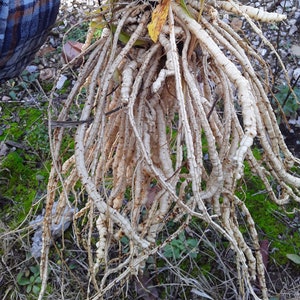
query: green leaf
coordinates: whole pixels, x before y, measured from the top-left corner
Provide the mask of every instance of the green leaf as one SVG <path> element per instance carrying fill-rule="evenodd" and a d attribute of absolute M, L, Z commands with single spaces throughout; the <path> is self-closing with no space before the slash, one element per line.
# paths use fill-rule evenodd
<path fill-rule="evenodd" d="M 166 245 L 164 248 L 164 256 L 167 258 L 172 258 L 174 256 L 173 251 L 173 247 L 170 245 Z"/>
<path fill-rule="evenodd" d="M 185 249 L 185 245 L 184 245 L 183 241 L 182 241 L 178 239 L 174 239 L 171 243 L 171 246 L 177 249 L 183 250 Z"/>
<path fill-rule="evenodd" d="M 299 264 L 300 264 L 300 256 L 296 254 L 286 254 L 287 258 L 294 262 L 294 263 Z"/>
<path fill-rule="evenodd" d="M 14 91 L 10 91 L 9 93 L 10 99 L 11 97 L 14 101 L 17 97 L 16 94 Z"/>
<path fill-rule="evenodd" d="M 185 241 L 186 240 L 184 232 L 181 232 L 178 237 L 181 241 Z"/>
<path fill-rule="evenodd" d="M 29 267 L 30 271 L 34 274 L 39 274 L 39 266 L 37 265 L 35 266 L 33 266 Z"/>
<path fill-rule="evenodd" d="M 192 16 L 188 9 L 188 8 L 184 0 L 180 0 L 180 5 L 188 16 L 192 18 Z"/>
<path fill-rule="evenodd" d="M 40 291 L 41 288 L 38 286 L 34 285 L 32 289 L 32 292 L 36 295 L 38 295 Z"/>
<path fill-rule="evenodd" d="M 72 270 L 76 269 L 76 265 L 71 263 L 69 266 L 70 270 Z"/>
<path fill-rule="evenodd" d="M 17 283 L 22 286 L 24 286 L 30 284 L 30 280 L 28 278 L 22 277 L 18 278 L 17 276 Z M 21 274 L 22 276 L 22 273 L 18 273 Z"/>
<path fill-rule="evenodd" d="M 198 254 L 196 250 L 197 249 L 193 249 L 189 254 L 190 257 L 195 259 L 196 258 Z"/>
<path fill-rule="evenodd" d="M 175 248 L 174 251 L 174 258 L 176 259 L 180 257 L 181 251 L 179 249 Z"/>
<path fill-rule="evenodd" d="M 118 38 L 120 42 L 124 43 L 122 44 L 127 44 L 127 43 L 131 37 L 131 35 L 125 32 L 121 31 Z M 148 43 L 146 41 L 140 40 L 138 38 L 134 44 L 134 46 L 144 46 Z M 110 29 L 111 29 L 114 34 L 115 32 L 117 28 L 118 27 L 114 25 L 110 25 Z"/>
<path fill-rule="evenodd" d="M 198 241 L 199 240 L 193 239 L 189 239 L 186 241 L 189 247 L 192 248 L 193 248 L 197 247 Z"/>
<path fill-rule="evenodd" d="M 26 289 L 26 292 L 29 293 L 30 293 L 32 289 L 32 285 L 28 285 Z"/>
<path fill-rule="evenodd" d="M 39 275 L 37 278 L 36 276 L 35 283 L 41 283 L 42 281 Z"/>

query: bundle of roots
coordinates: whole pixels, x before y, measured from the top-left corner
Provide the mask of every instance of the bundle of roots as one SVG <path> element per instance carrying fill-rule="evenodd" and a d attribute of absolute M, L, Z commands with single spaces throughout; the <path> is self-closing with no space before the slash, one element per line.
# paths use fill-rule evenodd
<path fill-rule="evenodd" d="M 255 224 L 244 202 L 236 196 L 236 188 L 243 178 L 243 168 L 247 160 L 253 174 L 260 177 L 264 184 L 270 200 L 280 204 L 286 204 L 292 199 L 299 201 L 300 178 L 292 172 L 299 164 L 299 160 L 292 155 L 285 144 L 268 97 L 271 76 L 266 63 L 251 46 L 245 37 L 238 34 L 222 19 L 222 13 L 240 15 L 275 53 L 273 46 L 264 38 L 259 28 L 255 25 L 256 21 L 268 22 L 281 21 L 286 17 L 275 13 L 269 13 L 230 1 L 204 2 L 190 1 L 184 2 L 171 1 L 166 24 L 162 28 L 157 42 L 153 43 L 149 37 L 147 29 L 156 2 L 140 1 L 135 2 L 113 1 L 104 4 L 101 12 L 92 23 L 105 24 L 101 37 L 89 46 L 93 31 L 93 25 L 88 35 L 86 49 L 81 55 L 85 60 L 74 86 L 55 121 L 51 100 L 49 108 L 49 127 L 53 165 L 50 175 L 43 235 L 43 249 L 41 262 L 43 282 L 45 288 L 50 239 L 51 209 L 54 201 L 59 200 L 58 218 L 66 205 L 80 203 L 79 210 L 73 217 L 77 224 L 84 215 L 89 234 L 85 244 L 89 257 L 91 279 L 97 292 L 93 299 L 101 298 L 112 288 L 130 276 L 143 272 L 145 261 L 152 255 L 156 254 L 188 225 L 192 218 L 209 226 L 226 238 L 235 254 L 240 295 L 251 294 L 255 299 L 268 298 L 263 263 Z M 167 239 L 157 241 L 157 237 L 168 221 L 175 221 L 182 225 Z M 116 258 L 110 250 L 126 236 L 129 250 Z M 65 142 L 74 132 L 74 153 L 64 161 Z M 80 116 L 76 129 L 69 131 L 63 124 L 73 116 L 75 108 Z M 237 213 L 241 211 L 250 234 L 246 240 L 240 229 Z M 263 153 L 258 158 L 253 155 L 253 142 Z M 97 243 L 92 244 L 91 233 L 97 230 Z M 253 282 L 258 283 L 259 293 L 253 289 Z M 100 271 L 102 275 L 100 282 L 96 277 Z M 78 104 L 84 94 L 85 100 Z"/>

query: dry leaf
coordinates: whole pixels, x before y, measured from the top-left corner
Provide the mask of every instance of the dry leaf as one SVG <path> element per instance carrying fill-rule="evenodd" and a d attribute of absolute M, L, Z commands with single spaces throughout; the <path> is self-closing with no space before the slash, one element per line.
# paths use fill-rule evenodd
<path fill-rule="evenodd" d="M 240 31 L 242 27 L 243 23 L 243 21 L 241 19 L 237 18 L 233 18 L 231 21 L 230 26 L 231 24 L 232 29 L 236 32 Z"/>
<path fill-rule="evenodd" d="M 6 156 L 9 152 L 9 148 L 5 143 L 3 140 L 1 143 L 0 141 L 0 157 Z"/>
<path fill-rule="evenodd" d="M 263 262 L 265 268 L 266 270 L 268 266 L 269 256 L 269 241 L 267 240 L 261 240 L 260 243 L 260 250 Z"/>
<path fill-rule="evenodd" d="M 39 78 L 41 81 L 45 81 L 50 79 L 54 77 L 55 75 L 55 69 L 53 68 L 44 68 L 46 69 L 42 69 L 40 72 Z"/>
<path fill-rule="evenodd" d="M 159 34 L 160 34 L 162 28 L 165 23 L 167 18 L 171 0 L 162 0 L 162 2 L 161 3 L 157 5 L 152 14 L 152 18 L 151 22 L 148 26 L 148 32 L 151 38 L 154 42 L 157 42 Z"/>
<path fill-rule="evenodd" d="M 70 40 L 65 43 L 62 50 L 62 56 L 64 60 L 65 64 L 69 62 L 80 54 L 82 50 L 82 48 L 84 44 L 79 42 L 73 41 Z M 79 59 L 76 64 L 76 65 L 80 65 L 83 62 L 82 59 Z"/>
<path fill-rule="evenodd" d="M 42 48 L 37 52 L 37 56 L 39 57 L 43 57 L 47 54 L 52 52 L 56 50 L 56 49 L 51 46 L 46 46 Z"/>

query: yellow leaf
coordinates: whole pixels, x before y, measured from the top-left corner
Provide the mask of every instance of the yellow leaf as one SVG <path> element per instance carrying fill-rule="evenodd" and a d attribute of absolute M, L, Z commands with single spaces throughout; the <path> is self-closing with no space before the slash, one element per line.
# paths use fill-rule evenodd
<path fill-rule="evenodd" d="M 154 42 L 157 42 L 157 40 L 162 28 L 165 23 L 167 18 L 171 0 L 163 0 L 158 4 L 154 10 L 152 14 L 152 19 L 149 25 L 148 26 L 148 32 L 151 38 Z"/>

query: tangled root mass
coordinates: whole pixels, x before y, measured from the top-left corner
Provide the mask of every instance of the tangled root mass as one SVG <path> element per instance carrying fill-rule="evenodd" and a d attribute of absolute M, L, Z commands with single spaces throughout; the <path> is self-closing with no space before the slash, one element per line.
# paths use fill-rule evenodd
<path fill-rule="evenodd" d="M 261 297 L 267 298 L 264 270 L 255 224 L 245 204 L 235 194 L 238 185 L 243 178 L 243 167 L 246 160 L 249 164 L 253 173 L 260 177 L 264 184 L 270 200 L 280 204 L 286 204 L 292 199 L 299 201 L 300 178 L 290 171 L 292 167 L 298 167 L 299 161 L 287 149 L 268 98 L 270 76 L 267 65 L 247 41 L 222 20 L 222 12 L 238 14 L 248 20 L 256 33 L 261 34 L 254 21 L 270 22 L 283 20 L 284 16 L 247 7 L 231 1 L 206 2 L 203 10 L 197 1 L 187 1 L 187 7 L 171 1 L 167 22 L 162 28 L 157 44 L 150 41 L 147 31 L 154 3 L 142 2 L 117 2 L 103 5 L 103 13 L 95 19 L 106 26 L 100 39 L 85 50 L 86 61 L 82 67 L 78 79 L 57 119 L 61 123 L 69 118 L 74 107 L 80 107 L 80 123 L 74 132 L 75 148 L 72 156 L 62 162 L 62 146 L 67 134 L 64 126 L 51 129 L 51 149 L 54 161 L 49 180 L 44 233 L 44 242 L 42 260 L 43 280 L 45 284 L 49 248 L 45 241 L 49 240 L 49 217 L 54 200 L 58 197 L 61 212 L 72 197 L 79 201 L 80 195 L 84 195 L 80 210 L 73 216 L 76 221 L 87 215 L 89 232 L 98 231 L 97 245 L 91 245 L 91 238 L 86 246 L 89 256 L 90 272 L 97 294 L 95 298 L 103 296 L 118 282 L 142 271 L 148 257 L 161 251 L 162 247 L 179 234 L 190 222 L 192 217 L 208 225 L 227 239 L 235 253 L 239 279 L 240 293 L 252 295 L 256 299 L 260 298 L 251 286 L 255 279 L 259 282 Z M 167 222 L 172 220 L 181 224 L 176 232 L 165 240 L 157 241 L 157 237 Z M 116 259 L 109 250 L 120 242 L 124 235 L 128 239 L 129 251 Z M 251 237 L 246 240 L 239 227 L 237 216 L 238 211 L 243 213 Z M 258 160 L 253 154 L 253 141 L 258 144 L 263 154 Z M 78 95 L 86 91 L 86 98 L 82 106 L 77 106 Z M 95 278 L 100 271 L 105 273 L 100 282 Z M 51 102 L 49 108 L 49 125 L 53 116 Z M 91 247 L 96 247 L 94 254 Z"/>

